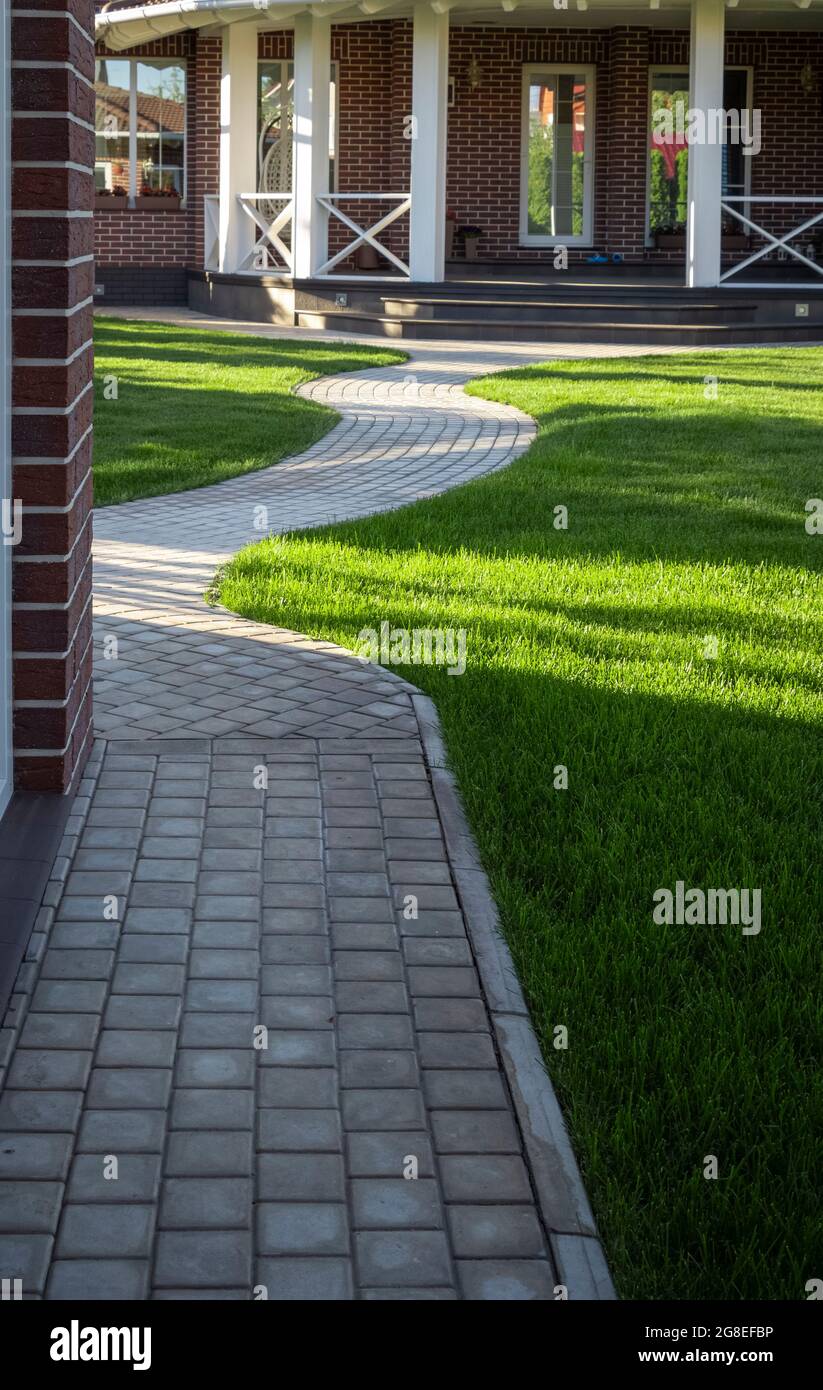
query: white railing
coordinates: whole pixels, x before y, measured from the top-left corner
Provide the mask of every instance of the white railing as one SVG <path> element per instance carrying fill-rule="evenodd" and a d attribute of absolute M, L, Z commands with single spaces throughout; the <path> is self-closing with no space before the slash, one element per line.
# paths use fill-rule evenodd
<path fill-rule="evenodd" d="M 204 198 L 204 270 L 217 270 L 219 266 L 219 195 L 207 194 Z"/>
<path fill-rule="evenodd" d="M 823 220 L 823 197 L 809 196 L 740 196 L 725 196 L 721 201 L 721 212 L 733 217 L 749 231 L 764 238 L 766 244 L 721 274 L 720 283 L 728 281 L 775 250 L 781 249 L 811 269 L 819 276 L 823 277 L 823 267 L 789 243 L 796 237 L 801 236 Z M 754 203 L 769 205 L 816 205 L 822 209 L 784 234 L 774 234 L 756 223 L 748 216 L 749 206 Z M 809 282 L 785 282 L 777 279 L 771 282 L 763 281 L 734 281 L 740 288 L 762 288 L 770 286 L 784 288 L 808 288 Z M 746 204 L 746 213 L 739 210 L 738 204 Z"/>
<path fill-rule="evenodd" d="M 329 275 L 337 265 L 357 251 L 360 246 L 368 245 L 395 266 L 403 277 L 410 277 L 410 268 L 403 260 L 378 240 L 379 234 L 411 209 L 411 196 L 404 193 L 325 193 L 317 195 L 318 204 L 332 217 L 336 218 L 354 233 L 354 238 L 341 250 L 335 253 L 314 272 L 317 277 Z M 362 227 L 336 205 L 338 201 L 345 202 L 393 202 L 397 205 L 367 228 Z"/>
<path fill-rule="evenodd" d="M 239 266 L 237 271 L 250 270 L 262 273 L 279 272 L 291 273 L 293 266 L 293 248 L 282 239 L 281 234 L 292 220 L 294 208 L 292 193 L 258 192 L 237 194 L 238 203 L 254 223 L 260 234 Z"/>

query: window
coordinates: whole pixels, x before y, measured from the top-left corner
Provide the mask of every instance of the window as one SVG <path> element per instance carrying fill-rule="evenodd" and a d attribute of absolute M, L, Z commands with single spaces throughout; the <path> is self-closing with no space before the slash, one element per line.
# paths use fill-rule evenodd
<path fill-rule="evenodd" d="M 689 106 L 689 71 L 684 70 L 653 70 L 650 75 L 648 201 L 647 239 L 652 243 L 657 233 L 676 233 L 685 230 L 688 204 L 688 148 L 683 127 Z M 722 150 L 722 194 L 732 196 L 745 196 L 750 190 L 751 156 L 745 155 L 741 143 L 725 143 Z M 751 69 L 728 68 L 724 70 L 723 105 L 726 111 L 744 112 L 751 109 Z M 663 110 L 671 112 L 673 131 L 661 131 L 660 114 Z M 681 103 L 684 115 L 678 130 L 677 111 Z"/>
<path fill-rule="evenodd" d="M 98 192 L 122 193 L 132 199 L 137 195 L 164 194 L 185 198 L 186 94 L 186 68 L 177 60 L 155 59 L 119 59 L 103 58 L 96 61 L 96 137 L 95 184 Z"/>
<path fill-rule="evenodd" d="M 521 214 L 521 240 L 528 245 L 590 244 L 592 233 L 592 150 L 594 72 L 589 68 L 558 67 L 550 69 L 530 69 L 524 73 Z"/>
<path fill-rule="evenodd" d="M 292 188 L 292 139 L 294 64 L 290 61 L 270 60 L 259 63 L 258 106 L 258 188 L 260 192 L 290 192 Z M 336 114 L 337 81 L 336 63 L 332 63 L 330 77 L 329 171 L 328 193 L 335 191 L 337 118 Z"/>

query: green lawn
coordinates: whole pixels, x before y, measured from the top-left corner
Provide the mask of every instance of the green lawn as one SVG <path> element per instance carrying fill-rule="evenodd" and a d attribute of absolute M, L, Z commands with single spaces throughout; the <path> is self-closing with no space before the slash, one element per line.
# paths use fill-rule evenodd
<path fill-rule="evenodd" d="M 461 678 L 435 667 L 407 666 L 401 672 L 433 696 L 549 1067 L 564 1106 L 620 1293 L 627 1298 L 803 1299 L 806 1280 L 821 1274 L 819 1004 L 823 758 L 823 537 L 806 534 L 804 502 L 823 495 L 823 351 L 804 348 L 524 367 L 474 384 L 475 394 L 520 406 L 539 420 L 540 436 L 528 454 L 504 472 L 392 514 L 264 542 L 240 553 L 225 575 L 221 598 L 232 610 L 353 647 L 362 628 L 467 628 L 469 665 Z M 752 936 L 733 926 L 657 926 L 652 894 L 681 880 L 689 887 L 761 889 L 763 930 Z M 557 1024 L 570 1030 L 566 1052 L 551 1045 Z M 568 766 L 569 790 L 554 789 L 557 764 Z M 705 399 L 705 375 L 719 377 L 718 400 Z M 554 529 L 555 506 L 568 507 L 568 530 Z M 707 1155 L 718 1157 L 718 1180 L 703 1177 Z"/>
<path fill-rule="evenodd" d="M 402 353 L 336 343 L 265 339 L 150 322 L 95 318 L 95 413 L 94 458 L 95 502 L 99 506 L 198 487 L 271 465 L 312 445 L 335 423 L 336 415 L 324 407 L 291 394 L 297 385 L 319 375 L 405 361 Z"/>

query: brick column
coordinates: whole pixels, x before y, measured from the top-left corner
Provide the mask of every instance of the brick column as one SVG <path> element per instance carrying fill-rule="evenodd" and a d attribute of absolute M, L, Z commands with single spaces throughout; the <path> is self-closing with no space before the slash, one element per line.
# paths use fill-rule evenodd
<path fill-rule="evenodd" d="M 611 31 L 609 75 L 607 222 L 609 252 L 619 252 L 632 259 L 642 259 L 645 244 L 646 188 L 647 171 L 649 39 L 647 30 L 638 28 L 620 28 Z"/>
<path fill-rule="evenodd" d="M 23 502 L 22 538 L 13 558 L 13 678 L 15 767 L 18 786 L 31 789 L 70 791 L 83 764 L 91 739 L 91 614 L 92 296 L 93 292 L 92 215 L 94 144 L 93 0 L 51 0 L 41 16 L 28 0 L 12 0 L 12 211 L 12 431 L 13 495 Z"/>

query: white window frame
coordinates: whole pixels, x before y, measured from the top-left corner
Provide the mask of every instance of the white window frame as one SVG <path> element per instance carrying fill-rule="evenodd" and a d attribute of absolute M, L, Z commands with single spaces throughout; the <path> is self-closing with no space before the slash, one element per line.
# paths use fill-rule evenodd
<path fill-rule="evenodd" d="M 176 66 L 183 69 L 185 76 L 183 140 L 183 170 L 181 207 L 185 208 L 187 203 L 188 154 L 189 146 L 188 118 L 189 76 L 188 64 L 185 58 L 122 57 L 118 55 L 107 55 L 116 61 L 129 63 L 129 127 L 128 132 L 129 154 L 129 178 L 128 201 L 129 207 L 133 207 L 137 192 L 138 143 L 137 138 L 137 65 L 156 67 Z"/>
<path fill-rule="evenodd" d="M 654 247 L 654 239 L 650 226 L 651 180 L 651 157 L 650 138 L 652 110 L 651 105 L 655 76 L 683 70 L 689 79 L 690 73 L 689 67 L 683 68 L 676 64 L 650 66 L 648 76 L 647 119 L 646 186 L 644 243 L 647 249 Z M 747 74 L 746 89 L 746 97 L 747 109 L 752 110 L 753 105 L 754 68 L 749 65 L 735 64 L 724 65 L 724 76 L 727 71 L 742 71 Z M 751 178 L 753 157 L 749 156 L 744 161 L 745 178 L 744 185 L 744 193 L 747 197 L 751 192 Z"/>
<path fill-rule="evenodd" d="M 10 66 L 11 62 L 10 29 L 10 7 L 5 6 L 0 23 L 0 153 L 0 342 L 0 496 L 11 503 L 12 484 L 11 451 L 11 160 Z M 11 574 L 12 546 L 4 543 L 0 536 L 0 817 L 6 809 L 13 790 L 12 703 L 11 604 Z"/>
<path fill-rule="evenodd" d="M 546 247 L 561 246 L 592 247 L 594 229 L 596 70 L 595 65 L 546 63 L 525 65 L 522 76 L 520 214 L 519 240 L 521 245 Z M 529 101 L 530 87 L 534 79 L 542 75 L 581 74 L 586 82 L 587 104 L 584 137 L 584 170 L 583 193 L 584 228 L 581 235 L 550 236 L 528 232 L 529 116 Z"/>
<path fill-rule="evenodd" d="M 330 82 L 334 87 L 334 105 L 330 115 L 333 121 L 331 130 L 330 157 L 333 161 L 334 175 L 329 192 L 337 192 L 336 186 L 339 180 L 340 81 L 339 63 L 336 59 L 330 62 Z M 289 68 L 294 74 L 294 59 L 259 59 L 257 67 L 258 79 L 258 120 L 259 118 L 260 88 L 260 72 L 262 68 L 275 68 L 279 63 L 281 71 L 280 83 L 282 92 L 288 92 Z M 259 127 L 256 135 L 259 141 Z"/>

